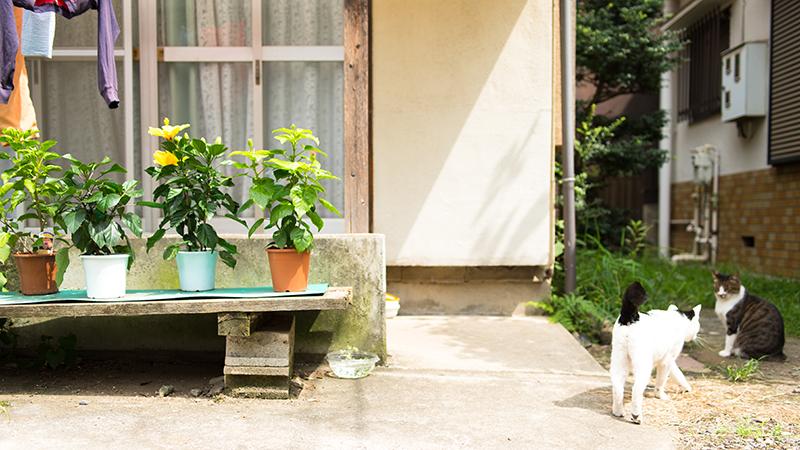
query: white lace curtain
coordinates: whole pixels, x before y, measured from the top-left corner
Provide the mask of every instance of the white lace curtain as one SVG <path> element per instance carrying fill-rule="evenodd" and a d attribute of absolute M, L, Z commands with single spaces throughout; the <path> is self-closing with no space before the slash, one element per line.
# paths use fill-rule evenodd
<path fill-rule="evenodd" d="M 341 62 L 266 62 L 262 71 L 264 98 L 264 124 L 253 124 L 252 64 L 248 63 L 161 63 L 159 68 L 160 112 L 178 122 L 190 122 L 195 134 L 212 140 L 219 135 L 233 149 L 244 148 L 255 127 L 263 127 L 266 147 L 277 145 L 270 137 L 271 130 L 294 123 L 302 127 L 314 129 L 330 155 L 327 166 L 341 177 L 343 170 L 343 72 Z M 250 46 L 250 2 L 246 0 L 159 0 L 159 45 L 212 47 L 225 46 Z M 263 45 L 341 45 L 343 28 L 342 0 L 282 0 L 263 2 Z M 335 204 L 343 205 L 343 184 L 327 182 L 328 196 Z M 240 201 L 244 201 L 248 187 L 244 179 L 239 179 L 234 194 Z"/>

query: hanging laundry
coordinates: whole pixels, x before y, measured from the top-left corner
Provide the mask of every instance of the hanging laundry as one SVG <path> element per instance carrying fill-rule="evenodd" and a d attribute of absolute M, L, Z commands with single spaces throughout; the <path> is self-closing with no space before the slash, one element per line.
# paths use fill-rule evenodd
<path fill-rule="evenodd" d="M 48 12 L 36 13 L 28 10 L 24 10 L 23 16 L 21 42 L 21 50 L 23 55 L 27 56 L 52 58 L 52 54 L 56 23 L 55 12 Z"/>
<path fill-rule="evenodd" d="M 7 32 L 9 25 L 13 23 L 12 3 L 16 6 L 38 13 L 47 12 L 54 12 L 68 19 L 82 14 L 91 9 L 97 10 L 98 18 L 98 54 L 97 58 L 98 68 L 98 87 L 101 95 L 111 109 L 119 107 L 118 82 L 114 55 L 114 45 L 120 32 L 111 0 L 0 0 L 0 40 L 0 103 L 7 103 L 9 94 L 13 88 L 14 57 L 9 55 L 15 55 L 18 40 L 16 34 Z M 9 53 L 13 49 L 14 53 Z"/>
<path fill-rule="evenodd" d="M 16 54 L 16 66 L 19 70 L 15 71 L 13 81 L 15 88 L 11 93 L 7 104 L 0 104 L 0 129 L 11 127 L 24 130 L 31 129 L 37 126 L 36 117 L 33 102 L 31 100 L 25 63 L 22 53 L 18 50 Z M 12 25 L 13 30 L 17 33 L 21 30 L 23 18 L 23 10 L 19 9 L 13 12 L 16 21 Z"/>

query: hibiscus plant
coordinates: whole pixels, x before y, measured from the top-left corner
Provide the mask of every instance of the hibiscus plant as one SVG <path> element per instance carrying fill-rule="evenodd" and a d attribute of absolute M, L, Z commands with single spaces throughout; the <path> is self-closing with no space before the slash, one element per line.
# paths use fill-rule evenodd
<path fill-rule="evenodd" d="M 62 180 L 64 188 L 61 194 L 59 213 L 56 217 L 56 221 L 71 237 L 71 245 L 78 249 L 82 255 L 96 255 L 129 254 L 128 267 L 132 265 L 135 256 L 126 229 L 139 238 L 142 234 L 142 222 L 140 217 L 127 209 L 128 204 L 144 195 L 136 180 L 128 180 L 121 184 L 113 180 L 110 175 L 116 173 L 127 173 L 124 168 L 107 157 L 99 162 L 85 163 L 68 154 L 62 157 L 70 163 L 70 168 L 66 171 Z M 69 265 L 68 248 L 62 248 L 57 253 L 58 272 L 61 276 Z"/>
<path fill-rule="evenodd" d="M 273 131 L 274 138 L 289 149 L 258 150 L 253 148 L 253 141 L 248 141 L 248 150 L 231 152 L 231 156 L 243 156 L 246 162 L 228 162 L 243 171 L 240 176 L 249 177 L 252 181 L 248 200 L 241 206 L 243 210 L 255 205 L 268 213 L 268 217 L 259 218 L 249 227 L 249 235 L 254 234 L 262 225 L 267 229 L 274 229 L 270 248 L 292 248 L 301 253 L 311 249 L 313 242 L 312 223 L 320 232 L 325 224 L 318 212 L 317 206 L 321 205 L 333 213 L 340 216 L 340 212 L 328 201 L 320 196 L 326 191 L 320 181 L 327 179 L 339 179 L 330 172 L 322 168 L 318 156 L 328 156 L 318 148 L 319 140 L 312 131 L 291 125 L 291 128 L 280 128 Z"/>
<path fill-rule="evenodd" d="M 0 151 L 0 160 L 10 160 L 11 166 L 0 175 L 2 182 L 0 186 L 0 259 L 13 249 L 18 248 L 23 253 L 33 253 L 39 251 L 52 252 L 52 247 L 43 245 L 43 234 L 51 225 L 57 233 L 59 225 L 52 223 L 59 206 L 57 199 L 63 187 L 57 175 L 62 171 L 61 167 L 52 162 L 61 156 L 49 150 L 57 143 L 51 139 L 43 142 L 38 139 L 39 130 L 35 129 L 25 130 L 6 128 L 0 134 L 0 146 L 10 147 L 13 151 L 13 156 L 5 151 Z M 39 233 L 27 231 L 25 227 L 28 220 L 34 221 Z M 20 205 L 25 205 L 26 213 L 17 216 L 16 211 Z"/>
<path fill-rule="evenodd" d="M 183 240 L 167 247 L 163 255 L 164 259 L 173 259 L 181 248 L 191 251 L 213 251 L 219 248 L 219 258 L 232 269 L 237 264 L 234 256 L 237 252 L 236 246 L 219 236 L 210 222 L 214 216 L 224 216 L 243 224 L 237 216 L 239 205 L 225 189 L 233 187 L 233 179 L 221 173 L 218 167 L 228 148 L 218 139 L 212 144 L 203 139 L 191 138 L 188 133 L 179 134 L 190 125 L 171 125 L 166 117 L 161 128 L 149 128 L 149 134 L 163 138 L 160 149 L 154 153 L 154 165 L 145 170 L 159 184 L 153 192 L 153 201 L 143 201 L 138 204 L 161 210 L 163 218 L 154 234 L 147 241 L 148 252 L 172 227 Z"/>

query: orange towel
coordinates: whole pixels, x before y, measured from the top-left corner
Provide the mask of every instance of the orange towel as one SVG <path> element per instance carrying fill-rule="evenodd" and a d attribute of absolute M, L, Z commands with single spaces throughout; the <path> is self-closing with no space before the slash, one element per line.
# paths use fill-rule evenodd
<path fill-rule="evenodd" d="M 21 45 L 18 49 L 16 57 L 16 70 L 14 76 L 14 84 L 15 88 L 10 97 L 8 104 L 0 104 L 0 129 L 10 127 L 24 129 L 29 129 L 37 126 L 35 110 L 31 99 L 26 68 L 24 59 L 21 53 Z M 21 33 L 22 25 L 22 9 L 15 7 L 15 15 L 18 37 Z"/>

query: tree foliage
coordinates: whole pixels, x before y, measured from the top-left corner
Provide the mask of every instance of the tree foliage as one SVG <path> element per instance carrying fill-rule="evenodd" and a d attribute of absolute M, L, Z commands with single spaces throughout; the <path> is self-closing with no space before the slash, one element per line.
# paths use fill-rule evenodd
<path fill-rule="evenodd" d="M 663 23 L 663 0 L 581 0 L 578 7 L 576 33 L 576 50 L 577 82 L 591 84 L 596 90 L 589 104 L 597 104 L 621 94 L 648 92 L 656 92 L 660 86 L 661 74 L 671 69 L 678 60 L 676 55 L 682 46 L 678 35 L 671 31 L 662 32 L 658 29 Z"/>

